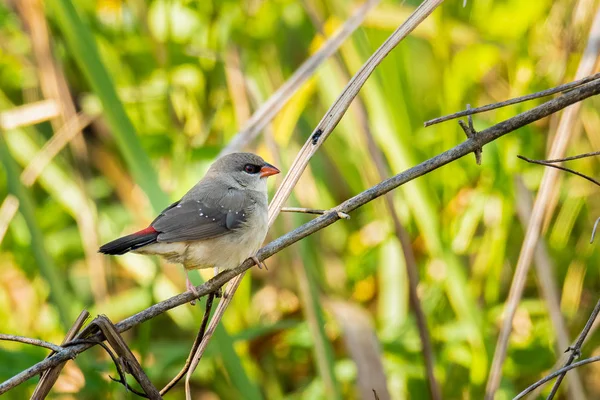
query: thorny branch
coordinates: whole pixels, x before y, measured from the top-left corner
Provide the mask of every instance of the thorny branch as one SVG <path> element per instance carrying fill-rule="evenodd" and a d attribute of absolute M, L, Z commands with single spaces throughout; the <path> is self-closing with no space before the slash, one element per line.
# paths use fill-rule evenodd
<path fill-rule="evenodd" d="M 257 258 L 262 261 L 302 239 L 330 225 L 339 220 L 338 212 L 348 213 L 402 185 L 460 158 L 503 136 L 535 121 L 548 116 L 568 106 L 600 93 L 600 80 L 594 80 L 538 106 L 479 132 L 475 136 L 448 150 L 384 181 L 362 192 L 340 204 L 329 212 L 312 220 L 271 242 L 258 251 Z M 45 370 L 73 358 L 94 345 L 86 342 L 67 348 L 25 370 L 0 384 L 0 394 L 4 393 Z M 158 303 L 114 325 L 118 333 L 122 333 L 173 308 L 187 303 L 197 296 L 188 291 Z M 201 297 L 207 295 L 255 265 L 253 260 L 247 260 L 239 266 L 233 269 L 224 271 L 205 283 L 195 288 Z M 89 339 L 104 340 L 103 334 L 96 334 Z"/>

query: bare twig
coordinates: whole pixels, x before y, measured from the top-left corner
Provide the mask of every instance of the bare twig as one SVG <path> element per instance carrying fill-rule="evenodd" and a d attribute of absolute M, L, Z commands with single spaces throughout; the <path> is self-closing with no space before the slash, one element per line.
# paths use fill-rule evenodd
<path fill-rule="evenodd" d="M 580 356 L 580 351 L 584 341 L 597 317 L 600 312 L 600 299 L 599 299 L 588 320 L 585 325 L 574 346 L 568 348 L 566 352 L 570 351 L 570 355 L 568 359 L 563 368 L 567 367 L 572 364 L 574 360 Z M 566 373 L 566 371 L 558 376 L 557 380 L 554 385 L 551 392 L 546 400 L 552 400 L 556 394 L 563 379 Z"/>
<path fill-rule="evenodd" d="M 552 164 L 552 162 L 559 162 L 555 160 L 550 161 L 542 160 L 536 160 L 530 159 L 521 155 L 516 156 L 521 159 L 530 163 L 537 164 L 562 170 L 574 174 L 583 178 L 599 186 L 600 186 L 600 182 L 584 174 L 569 168 Z"/>
<path fill-rule="evenodd" d="M 506 355 L 514 317 L 524 289 L 531 263 L 540 234 L 545 213 L 548 207 L 552 193 L 556 190 L 556 181 L 558 177 L 558 170 L 550 168 L 545 170 L 528 225 L 504 310 L 504 316 L 493 358 L 487 383 L 485 399 L 492 400 L 500 384 L 502 373 L 502 369 Z M 550 159 L 559 158 L 564 155 L 572 132 L 574 123 L 580 108 L 580 103 L 563 111 L 549 154 Z M 580 62 L 576 76 L 577 80 L 592 73 L 600 51 L 600 8 L 598 8 L 590 31 L 586 48 Z M 595 79 L 578 87 L 597 84 L 600 80 Z M 559 99 L 580 90 L 576 88 L 557 98 Z"/>
<path fill-rule="evenodd" d="M 307 79 L 311 77 L 316 69 L 336 51 L 341 45 L 361 24 L 368 13 L 381 0 L 368 0 L 361 6 L 355 12 L 333 36 L 324 43 L 322 47 L 299 67 L 294 73 L 252 116 L 246 123 L 242 130 L 234 136 L 226 147 L 222 150 L 221 154 L 225 154 L 236 151 L 241 149 L 253 140 L 286 104 L 293 95 Z"/>
<path fill-rule="evenodd" d="M 489 111 L 511 105 L 551 95 L 568 91 L 580 86 L 583 84 L 596 80 L 600 78 L 600 73 L 599 73 L 549 89 L 530 94 L 505 101 L 474 108 L 467 107 L 467 109 L 456 113 L 436 118 L 425 122 L 424 125 L 426 127 L 446 121 Z"/>
<path fill-rule="evenodd" d="M 64 366 L 64 363 L 60 363 L 52 368 L 45 371 L 42 375 L 32 395 L 32 400 L 44 399 L 48 394 L 58 378 Z M 89 312 L 87 310 L 83 310 L 73 324 L 67 333 L 62 343 L 63 346 L 67 344 L 74 339 L 81 329 L 83 325 L 89 316 Z"/>
<path fill-rule="evenodd" d="M 202 320 L 197 336 L 195 339 L 187 359 L 184 366 L 176 376 L 160 391 L 161 396 L 164 396 L 169 390 L 175 386 L 188 371 L 192 361 L 192 359 L 203 337 L 205 332 L 212 307 L 213 301 L 215 297 L 215 292 L 208 294 L 207 298 L 205 311 Z"/>
<path fill-rule="evenodd" d="M 600 82 L 594 81 L 493 126 L 477 133 L 477 135 L 446 151 L 390 178 L 362 192 L 340 204 L 329 212 L 310 221 L 269 243 L 257 252 L 257 258 L 262 261 L 298 241 L 338 221 L 337 211 L 349 213 L 396 188 L 462 157 L 491 142 L 530 123 L 548 116 L 568 106 L 600 93 Z M 0 384 L 0 395 L 43 371 L 74 357 L 93 346 L 87 343 L 67 348 L 25 370 Z M 197 296 L 187 291 L 153 305 L 116 324 L 117 332 L 123 332 L 171 309 L 187 303 Z M 201 296 L 207 295 L 255 265 L 253 260 L 246 260 L 243 264 L 233 269 L 224 271 L 195 289 Z"/>
<path fill-rule="evenodd" d="M 314 209 L 310 208 L 290 207 L 284 207 L 279 211 L 284 212 L 288 212 L 305 213 L 310 214 L 323 215 L 331 211 L 330 210 Z M 340 219 L 350 219 L 350 216 L 347 214 L 339 212 L 338 215 Z"/>
<path fill-rule="evenodd" d="M 600 356 L 597 356 L 582 360 L 564 367 L 557 371 L 549 375 L 537 382 L 530 386 L 526 389 L 513 398 L 513 400 L 518 400 L 522 399 L 526 395 L 530 393 L 540 386 L 541 386 L 555 378 L 555 377 L 563 375 L 570 370 L 580 367 L 580 366 L 600 361 Z"/>
<path fill-rule="evenodd" d="M 600 155 L 600 151 L 596 151 L 596 152 L 585 153 L 573 156 L 562 158 L 550 160 L 542 160 L 546 163 L 555 163 L 568 161 L 585 158 Z"/>
<path fill-rule="evenodd" d="M 23 343 L 45 348 L 55 351 L 60 351 L 63 349 L 62 347 L 49 342 L 44 341 L 39 339 L 25 337 L 21 336 L 6 334 L 0 334 L 0 340 L 7 341 L 11 341 Z"/>

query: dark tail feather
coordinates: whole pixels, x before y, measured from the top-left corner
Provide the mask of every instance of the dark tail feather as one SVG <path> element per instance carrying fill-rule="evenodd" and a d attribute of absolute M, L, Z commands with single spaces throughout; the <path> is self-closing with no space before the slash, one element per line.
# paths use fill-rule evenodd
<path fill-rule="evenodd" d="M 100 247 L 99 252 L 111 255 L 121 255 L 149 244 L 155 243 L 159 234 L 151 227 L 144 230 L 120 238 L 110 242 Z"/>

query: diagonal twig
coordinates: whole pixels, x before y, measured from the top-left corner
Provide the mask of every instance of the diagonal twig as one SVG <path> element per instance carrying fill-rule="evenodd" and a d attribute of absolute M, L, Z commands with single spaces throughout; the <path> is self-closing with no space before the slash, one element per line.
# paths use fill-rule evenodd
<path fill-rule="evenodd" d="M 180 381 L 180 380 L 188 371 L 192 361 L 192 357 L 193 357 L 201 341 L 204 336 L 210 314 L 212 307 L 213 301 L 215 297 L 215 293 L 213 292 L 208 294 L 204 313 L 199 330 L 183 368 L 180 371 L 167 385 L 160 390 L 160 394 L 163 396 Z"/>
<path fill-rule="evenodd" d="M 562 109 L 592 96 L 600 94 L 600 82 L 590 82 L 574 90 L 479 132 L 475 138 L 469 139 L 446 151 L 422 162 L 415 166 L 393 176 L 343 202 L 329 212 L 306 223 L 269 243 L 257 252 L 257 258 L 262 261 L 304 238 L 334 223 L 339 219 L 337 211 L 349 213 L 395 189 L 402 185 L 469 154 L 478 148 L 533 122 L 548 116 Z M 115 324 L 118 332 L 124 332 L 171 309 L 188 303 L 194 298 L 209 294 L 255 265 L 253 260 L 246 260 L 243 264 L 233 269 L 224 271 L 203 284 L 196 287 L 197 295 L 187 291 L 153 305 Z M 81 344 L 67 348 L 19 373 L 0 384 L 0 395 L 45 370 L 74 357 L 92 347 L 92 344 Z M 98 334 L 97 339 L 103 337 Z"/>
<path fill-rule="evenodd" d="M 511 105 L 559 93 L 563 93 L 578 87 L 584 84 L 595 80 L 600 79 L 600 73 L 599 73 L 571 82 L 538 92 L 496 103 L 474 108 L 467 107 L 467 109 L 456 113 L 436 118 L 425 122 L 424 125 L 426 127 L 446 121 L 489 111 Z"/>

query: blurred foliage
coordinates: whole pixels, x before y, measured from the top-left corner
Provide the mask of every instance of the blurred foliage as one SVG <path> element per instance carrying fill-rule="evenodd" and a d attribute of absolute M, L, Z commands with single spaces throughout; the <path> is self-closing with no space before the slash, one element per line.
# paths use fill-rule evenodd
<path fill-rule="evenodd" d="M 177 199 L 201 177 L 212 160 L 262 102 L 347 19 L 357 3 L 347 0 L 198 0 L 55 0 L 44 2 L 52 49 L 79 110 L 103 116 L 84 131 L 84 155 L 69 147 L 59 154 L 30 189 L 18 185 L 17 177 L 56 129 L 48 122 L 2 133 L 1 197 L 15 191 L 23 203 L 3 239 L 0 258 L 0 331 L 60 343 L 69 324 L 84 307 L 117 321 L 185 289 L 182 268 L 153 258 L 129 255 L 91 262 L 81 243 L 92 240 L 103 242 L 144 226 L 167 201 Z M 331 300 L 341 300 L 368 311 L 380 344 L 387 385 L 393 399 L 428 397 L 418 331 L 408 304 L 404 258 L 382 199 L 353 212 L 351 221 L 341 221 L 270 259 L 268 271 L 253 270 L 245 279 L 193 379 L 194 392 L 203 398 L 260 398 L 277 399 L 358 398 L 357 369 L 343 340 L 344 334 L 331 307 Z M 573 78 L 598 1 L 564 0 L 473 0 L 447 2 L 385 59 L 359 94 L 368 116 L 368 125 L 395 174 L 464 141 L 464 133 L 452 122 L 423 129 L 423 121 L 473 105 L 481 105 L 551 87 Z M 394 191 L 394 201 L 417 254 L 421 281 L 418 290 L 427 317 L 436 356 L 436 372 L 446 399 L 481 399 L 506 299 L 525 229 L 517 217 L 515 179 L 521 178 L 532 193 L 536 193 L 544 168 L 518 161 L 516 154 L 542 159 L 558 115 L 524 128 L 485 147 L 481 167 L 470 155 Z M 369 15 L 363 25 L 302 87 L 251 148 L 286 171 L 308 135 L 352 75 L 419 2 L 384 1 Z M 561 308 L 572 338 L 580 331 L 598 297 L 600 252 L 588 242 L 594 219 L 600 215 L 597 188 L 580 178 L 563 174 L 552 201 L 557 210 L 547 217 L 544 232 L 561 296 Z M 352 107 L 302 177 L 289 204 L 327 209 L 378 182 L 357 110 Z M 507 399 L 548 372 L 560 353 L 537 279 L 532 275 L 516 317 L 498 399 Z M 183 306 L 125 333 L 125 338 L 157 387 L 166 384 L 184 363 L 204 308 Z M 0 108 L 4 110 L 43 98 L 40 73 L 23 17 L 12 2 L 0 3 Z M 96 348 L 68 364 L 52 393 L 79 398 L 133 398 L 125 389 L 107 378 L 115 369 L 106 355 Z M 568 151 L 569 155 L 598 150 L 599 99 L 585 101 Z M 43 358 L 44 350 L 4 342 L 0 346 L 0 379 L 4 380 Z M 476 129 L 482 129 L 537 104 L 533 102 L 474 116 Z M 281 216 L 268 236 L 274 238 L 311 218 Z M 597 366 L 581 370 L 589 397 L 600 397 Z M 597 159 L 573 161 L 570 166 L 590 175 L 598 174 Z M 9 398 L 23 398 L 33 391 L 35 379 L 13 390 Z M 79 213 L 91 213 L 97 235 L 92 235 Z M 583 355 L 599 351 L 600 340 L 592 337 Z M 93 290 L 99 276 L 108 290 L 106 294 Z M 182 384 L 165 398 L 182 398 Z"/>

